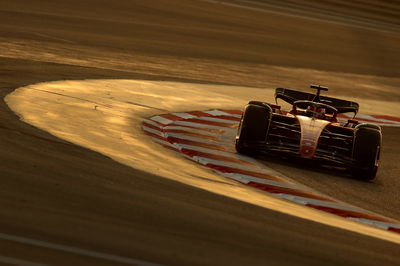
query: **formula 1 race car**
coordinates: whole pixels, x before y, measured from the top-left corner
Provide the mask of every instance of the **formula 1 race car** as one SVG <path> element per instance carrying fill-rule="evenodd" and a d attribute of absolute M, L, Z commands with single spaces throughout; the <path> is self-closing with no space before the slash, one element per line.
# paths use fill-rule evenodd
<path fill-rule="evenodd" d="M 281 88 L 276 88 L 275 97 L 276 104 L 256 101 L 250 101 L 245 108 L 241 119 L 236 138 L 236 149 L 238 153 L 253 155 L 258 153 L 284 155 L 284 157 L 292 156 L 317 161 L 322 163 L 340 167 L 350 170 L 353 176 L 365 180 L 371 180 L 375 178 L 378 167 L 382 136 L 381 129 L 377 124 L 361 123 L 354 119 L 359 109 L 358 103 L 319 95 L 321 91 L 328 91 L 328 88 L 318 85 L 311 85 L 310 87 L 317 90 L 315 94 Z M 353 112 L 353 118 L 341 123 L 338 122 L 338 114 Z M 292 105 L 291 110 L 285 111 L 278 104 L 277 99 L 281 99 Z"/>

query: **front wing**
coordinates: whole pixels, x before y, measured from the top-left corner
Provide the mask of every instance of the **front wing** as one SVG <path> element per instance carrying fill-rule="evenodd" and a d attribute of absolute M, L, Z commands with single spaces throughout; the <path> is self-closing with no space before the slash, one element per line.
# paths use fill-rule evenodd
<path fill-rule="evenodd" d="M 279 116 L 272 120 L 265 141 L 249 141 L 241 142 L 241 145 L 248 150 L 269 155 L 279 155 L 285 157 L 303 158 L 300 153 L 300 147 L 301 131 L 299 123 L 291 123 L 295 120 L 281 120 Z M 354 165 L 354 162 L 352 158 L 353 136 L 353 132 L 341 127 L 329 126 L 323 130 L 319 138 L 315 153 L 309 160 L 318 161 L 332 164 L 338 166 L 350 167 Z"/>

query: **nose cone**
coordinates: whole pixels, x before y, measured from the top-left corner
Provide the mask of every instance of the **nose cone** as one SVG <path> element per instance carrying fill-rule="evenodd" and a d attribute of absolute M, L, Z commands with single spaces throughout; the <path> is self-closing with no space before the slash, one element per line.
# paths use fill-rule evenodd
<path fill-rule="evenodd" d="M 301 157 L 308 158 L 312 158 L 314 155 L 318 144 L 319 138 L 324 128 L 330 123 L 329 121 L 321 120 L 299 115 L 297 118 L 300 124 L 301 130 L 301 134 L 300 147 L 299 152 Z"/>
<path fill-rule="evenodd" d="M 300 145 L 300 155 L 305 158 L 311 158 L 313 157 L 315 153 L 316 147 L 317 146 L 315 142 L 311 140 L 303 140 Z"/>

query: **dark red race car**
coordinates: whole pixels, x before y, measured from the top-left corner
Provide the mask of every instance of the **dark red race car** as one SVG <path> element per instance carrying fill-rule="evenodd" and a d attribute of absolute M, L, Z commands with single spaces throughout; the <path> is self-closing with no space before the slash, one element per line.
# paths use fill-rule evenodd
<path fill-rule="evenodd" d="M 349 169 L 354 177 L 366 180 L 371 180 L 375 178 L 378 167 L 382 135 L 380 126 L 367 123 L 360 123 L 354 119 L 359 109 L 358 103 L 319 95 L 321 91 L 328 91 L 329 88 L 311 84 L 311 88 L 316 89 L 316 94 L 281 88 L 277 88 L 275 94 L 276 104 L 256 101 L 250 101 L 244 110 L 236 138 L 236 149 L 239 153 L 251 155 L 259 153 L 274 154 L 299 157 Z M 337 117 L 339 113 L 354 112 L 354 118 L 340 124 Z M 281 99 L 292 105 L 291 110 L 285 111 L 277 103 L 277 99 Z"/>

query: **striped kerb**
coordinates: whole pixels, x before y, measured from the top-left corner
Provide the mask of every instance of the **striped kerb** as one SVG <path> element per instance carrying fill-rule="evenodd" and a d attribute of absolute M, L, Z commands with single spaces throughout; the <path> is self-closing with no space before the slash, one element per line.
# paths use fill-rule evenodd
<path fill-rule="evenodd" d="M 225 139 L 227 135 L 234 136 L 243 111 L 237 110 L 230 110 L 214 109 L 214 110 L 173 113 L 156 115 L 145 120 L 142 125 L 144 132 L 156 142 L 164 147 L 179 153 L 186 158 L 206 167 L 221 176 L 232 179 L 256 189 L 262 190 L 270 195 L 334 215 L 373 226 L 396 233 L 400 233 L 400 222 L 375 214 L 354 206 L 337 201 L 291 181 L 286 177 L 248 157 L 236 153 L 234 146 L 234 140 Z M 357 119 L 363 122 L 371 122 L 379 125 L 400 127 L 400 119 L 395 117 L 374 115 L 358 115 Z M 339 119 L 343 121 L 353 117 L 340 115 Z"/>

